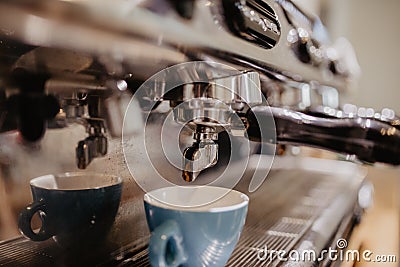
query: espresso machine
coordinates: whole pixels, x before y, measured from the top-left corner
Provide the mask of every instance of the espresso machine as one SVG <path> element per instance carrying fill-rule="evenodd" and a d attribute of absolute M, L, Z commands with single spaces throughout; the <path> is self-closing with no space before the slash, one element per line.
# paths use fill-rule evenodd
<path fill-rule="evenodd" d="M 28 179 L 47 173 L 70 171 L 93 171 L 118 175 L 124 179 L 122 202 L 107 245 L 98 252 L 75 259 L 71 265 L 148 266 L 147 245 L 149 234 L 146 225 L 142 202 L 144 191 L 171 183 L 179 185 L 226 185 L 249 194 L 250 202 L 248 218 L 240 240 L 227 266 L 265 266 L 292 265 L 273 259 L 268 262 L 260 260 L 257 252 L 266 245 L 271 249 L 299 249 L 312 248 L 319 252 L 328 247 L 335 247 L 337 238 L 348 238 L 367 206 L 369 193 L 362 164 L 382 163 L 400 165 L 400 120 L 389 107 L 380 111 L 342 103 L 343 96 L 354 84 L 357 74 L 355 56 L 350 47 L 345 51 L 338 50 L 318 17 L 305 12 L 290 0 L 179 0 L 107 1 L 54 1 L 0 0 L 0 112 L 1 172 L 5 180 L 17 182 L 21 188 L 28 185 Z M 18 237 L 0 243 L 0 266 L 68 266 L 71 262 L 51 241 L 35 242 Z M 340 161 L 296 156 L 303 146 L 329 150 L 339 154 Z M 323 260 L 319 265 L 326 266 L 336 264 Z M 308 267 L 316 263 L 304 262 Z"/>

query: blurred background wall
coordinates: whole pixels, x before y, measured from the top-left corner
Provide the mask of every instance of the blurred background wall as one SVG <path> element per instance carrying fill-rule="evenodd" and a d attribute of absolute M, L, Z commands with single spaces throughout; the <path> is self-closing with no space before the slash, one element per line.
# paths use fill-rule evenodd
<path fill-rule="evenodd" d="M 306 8 L 310 12 L 320 15 L 323 22 L 327 27 L 333 40 L 342 37 L 347 38 L 353 46 L 361 69 L 361 75 L 357 85 L 348 92 L 345 101 L 360 106 L 371 107 L 378 111 L 385 107 L 393 108 L 398 116 L 400 112 L 400 14 L 400 0 L 293 0 Z M 357 248 L 368 249 L 376 253 L 397 255 L 397 263 L 386 263 L 385 266 L 399 266 L 400 246 L 400 169 L 381 165 L 368 167 L 368 179 L 375 187 L 374 205 L 363 218 L 363 223 L 356 230 L 349 245 Z M 360 267 L 373 266 L 383 266 L 372 262 L 346 262 L 341 267 L 354 266 Z"/>
<path fill-rule="evenodd" d="M 333 40 L 342 37 L 346 38 L 353 44 L 361 69 L 362 73 L 357 87 L 348 93 L 348 97 L 347 101 L 360 106 L 370 107 L 380 110 L 385 107 L 389 107 L 395 110 L 397 114 L 400 114 L 400 17 L 400 0 L 296 0 L 295 2 L 301 3 L 307 10 L 320 15 L 322 20 L 325 24 L 330 32 Z"/>

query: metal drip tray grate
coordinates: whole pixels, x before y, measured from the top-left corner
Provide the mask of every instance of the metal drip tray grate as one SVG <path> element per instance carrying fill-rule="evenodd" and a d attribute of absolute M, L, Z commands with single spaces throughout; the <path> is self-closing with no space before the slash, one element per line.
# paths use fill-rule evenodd
<path fill-rule="evenodd" d="M 332 177 L 310 172 L 286 171 L 274 173 L 262 187 L 250 196 L 249 210 L 245 226 L 240 239 L 226 266 L 275 266 L 280 263 L 273 259 L 263 261 L 258 258 L 258 252 L 266 247 L 270 250 L 283 250 L 288 251 L 294 248 L 307 234 L 313 224 L 326 210 L 327 205 L 343 191 L 344 183 L 339 183 Z M 53 249 L 54 245 L 53 241 L 35 243 L 21 237 L 14 240 L 0 243 L 0 266 L 70 266 L 66 264 L 58 264 L 62 255 L 59 250 Z M 148 236 L 133 242 L 126 242 L 124 246 L 114 249 L 93 265 L 106 266 L 149 266 L 147 246 Z"/>
<path fill-rule="evenodd" d="M 36 266 L 54 266 L 56 262 L 55 258 L 51 255 L 49 243 L 53 242 L 32 242 L 24 238 L 20 238 L 18 239 L 3 243 L 0 246 L 0 266 L 31 266 L 33 258 Z"/>
<path fill-rule="evenodd" d="M 312 220 L 307 220 L 288 217 L 283 217 L 275 224 L 270 228 L 266 228 L 261 226 L 255 227 L 250 226 L 245 228 L 242 234 L 242 237 L 228 263 L 227 266 L 263 266 L 261 265 L 269 266 L 273 262 L 263 263 L 259 258 L 264 248 L 268 248 L 268 250 L 287 250 L 291 249 L 308 229 L 312 222 Z"/>

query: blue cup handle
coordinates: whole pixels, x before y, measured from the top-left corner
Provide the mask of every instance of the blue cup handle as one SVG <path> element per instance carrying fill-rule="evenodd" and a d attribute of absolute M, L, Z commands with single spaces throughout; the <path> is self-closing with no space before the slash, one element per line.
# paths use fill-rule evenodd
<path fill-rule="evenodd" d="M 24 210 L 22 210 L 19 216 L 18 223 L 19 228 L 22 233 L 27 237 L 34 241 L 43 241 L 49 239 L 52 235 L 47 232 L 46 227 L 46 205 L 43 199 L 29 204 Z M 39 211 L 41 211 L 43 216 L 41 217 L 42 221 L 42 225 L 39 232 L 35 233 L 31 227 L 31 221 L 34 214 Z"/>
<path fill-rule="evenodd" d="M 168 220 L 156 228 L 152 233 L 150 238 L 149 249 L 149 255 L 151 266 L 156 267 L 177 267 L 182 264 L 186 262 L 187 258 L 184 250 L 183 243 L 183 239 L 181 231 L 178 225 L 175 221 Z"/>

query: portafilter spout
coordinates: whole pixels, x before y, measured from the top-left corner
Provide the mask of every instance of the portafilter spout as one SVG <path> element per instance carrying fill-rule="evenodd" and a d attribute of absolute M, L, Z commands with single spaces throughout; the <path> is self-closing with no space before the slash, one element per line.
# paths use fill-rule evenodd
<path fill-rule="evenodd" d="M 218 133 L 223 131 L 242 130 L 244 133 L 244 126 L 239 115 L 245 113 L 249 106 L 262 103 L 259 74 L 257 72 L 245 71 L 234 75 L 213 79 L 205 83 L 199 83 L 185 84 L 179 94 L 173 99 L 174 109 L 174 120 L 181 124 L 189 126 L 193 131 L 194 143 L 183 151 L 183 167 L 182 176 L 185 181 L 190 182 L 194 181 L 200 173 L 204 170 L 214 166 L 218 160 L 218 146 L 215 142 L 218 138 Z"/>
<path fill-rule="evenodd" d="M 198 124 L 193 136 L 195 140 L 192 146 L 186 148 L 183 153 L 184 159 L 182 175 L 183 179 L 187 182 L 191 182 L 195 180 L 202 170 L 209 168 L 213 166 L 217 163 L 218 159 L 218 145 L 214 142 L 218 137 L 217 133 L 213 127 L 199 125 Z"/>

